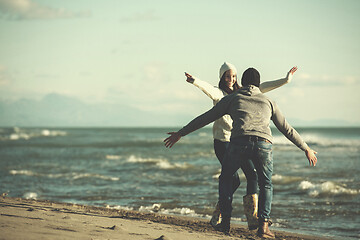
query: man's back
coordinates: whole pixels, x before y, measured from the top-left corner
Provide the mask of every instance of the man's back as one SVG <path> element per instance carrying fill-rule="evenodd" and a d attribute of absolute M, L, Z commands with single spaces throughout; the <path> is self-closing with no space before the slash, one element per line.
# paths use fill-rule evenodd
<path fill-rule="evenodd" d="M 273 114 L 274 105 L 272 101 L 265 96 L 257 87 L 251 85 L 242 88 L 235 93 L 231 96 L 229 98 L 230 103 L 227 110 L 228 114 L 232 117 L 233 121 L 232 138 L 239 136 L 246 135 L 250 135 L 265 138 L 272 141 L 272 137 L 270 127 L 270 120 Z"/>
<path fill-rule="evenodd" d="M 196 118 L 178 132 L 183 136 L 212 122 L 226 114 L 229 114 L 233 120 L 233 127 L 231 135 L 231 138 L 242 136 L 250 135 L 264 138 L 272 142 L 273 140 L 270 127 L 270 120 L 272 120 L 277 128 L 292 142 L 298 147 L 304 151 L 308 147 L 297 132 L 286 120 L 277 106 L 275 102 L 266 97 L 259 89 L 259 88 L 253 85 L 249 85 L 240 89 L 236 92 L 230 95 L 226 96 L 210 110 Z"/>

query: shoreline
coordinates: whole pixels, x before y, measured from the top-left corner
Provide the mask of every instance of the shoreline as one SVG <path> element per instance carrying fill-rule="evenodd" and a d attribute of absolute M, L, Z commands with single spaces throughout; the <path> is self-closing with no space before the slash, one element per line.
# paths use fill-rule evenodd
<path fill-rule="evenodd" d="M 36 200 L 8 197 L 0 197 L 0 228 L 2 233 L 0 239 L 141 239 L 152 240 L 202 239 L 207 240 L 218 239 L 262 239 L 256 236 L 256 230 L 251 231 L 247 229 L 245 225 L 231 224 L 231 235 L 227 236 L 222 233 L 215 231 L 210 225 L 207 220 L 183 216 L 178 216 L 118 209 L 114 209 L 108 208 L 56 202 L 45 200 Z M 273 230 L 276 235 L 276 239 L 311 240 L 325 240 L 330 238 L 324 237 L 305 235 L 295 233 Z"/>

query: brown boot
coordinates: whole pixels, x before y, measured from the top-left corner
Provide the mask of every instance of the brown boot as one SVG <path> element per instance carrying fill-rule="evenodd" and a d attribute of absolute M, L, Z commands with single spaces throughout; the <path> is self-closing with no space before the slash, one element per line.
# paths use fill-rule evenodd
<path fill-rule="evenodd" d="M 214 227 L 220 223 L 221 223 L 221 215 L 219 205 L 219 203 L 217 203 L 215 207 L 215 209 L 212 215 L 212 217 L 210 221 L 210 224 Z"/>
<path fill-rule="evenodd" d="M 257 194 L 253 194 L 251 195 L 247 195 L 243 197 L 243 202 L 244 212 L 246 216 L 249 230 L 253 230 L 258 228 L 259 225 L 258 220 L 257 214 L 258 210 L 258 196 Z"/>
<path fill-rule="evenodd" d="M 259 226 L 257 234 L 259 237 L 266 238 L 275 238 L 275 234 L 270 231 L 268 227 L 269 227 L 269 220 L 267 220 L 259 219 Z"/>
<path fill-rule="evenodd" d="M 230 235 L 230 223 L 231 217 L 229 216 L 222 216 L 221 222 L 218 224 L 214 226 L 213 226 L 215 230 L 222 232 L 227 235 Z"/>

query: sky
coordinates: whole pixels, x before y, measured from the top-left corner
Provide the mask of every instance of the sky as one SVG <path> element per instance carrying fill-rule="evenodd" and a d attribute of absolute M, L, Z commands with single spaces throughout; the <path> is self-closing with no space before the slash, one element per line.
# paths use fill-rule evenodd
<path fill-rule="evenodd" d="M 236 65 L 240 79 L 243 71 L 250 67 L 256 68 L 261 73 L 261 81 L 283 78 L 292 66 L 298 66 L 298 70 L 289 84 L 266 94 L 277 103 L 285 116 L 299 123 L 325 123 L 334 121 L 340 124 L 360 126 L 360 1 L 354 0 L 339 1 L 327 0 L 264 0 L 244 1 L 238 0 L 154 1 L 80 0 L 0 0 L 0 103 L 7 106 L 20 100 L 39 101 L 51 93 L 79 100 L 87 106 L 122 106 L 158 116 L 158 121 L 146 122 L 147 116 L 136 116 L 144 120 L 139 124 L 150 125 L 183 125 L 193 118 L 212 107 L 212 101 L 198 89 L 185 81 L 184 71 L 214 85 L 218 84 L 219 67 L 226 61 Z"/>

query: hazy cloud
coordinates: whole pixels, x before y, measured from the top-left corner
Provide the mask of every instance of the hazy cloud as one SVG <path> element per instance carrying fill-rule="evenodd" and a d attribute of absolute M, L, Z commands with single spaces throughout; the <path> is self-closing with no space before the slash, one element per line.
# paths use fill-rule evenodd
<path fill-rule="evenodd" d="M 143 70 L 145 75 L 145 77 L 148 81 L 146 82 L 150 82 L 152 84 L 162 82 L 166 80 L 164 74 L 166 69 L 165 65 L 166 64 L 153 62 L 146 65 L 145 65 Z"/>
<path fill-rule="evenodd" d="M 137 22 L 142 22 L 155 21 L 160 19 L 160 17 L 156 16 L 153 11 L 145 11 L 147 12 L 138 13 L 131 16 L 129 16 L 121 18 L 121 22 L 126 22 L 130 23 Z"/>
<path fill-rule="evenodd" d="M 23 20 L 46 19 L 70 18 L 83 17 L 88 17 L 91 15 L 89 11 L 77 12 L 73 12 L 69 10 L 62 8 L 55 8 L 46 6 L 35 2 L 31 0 L 0 0 L 0 18 L 11 20 Z"/>
<path fill-rule="evenodd" d="M 305 73 L 304 74 L 300 74 L 297 76 L 295 76 L 294 82 L 301 84 L 312 85 L 316 86 L 320 85 L 325 86 L 323 85 L 331 86 L 352 85 L 358 85 L 360 84 L 360 80 L 358 77 L 354 76 L 333 76 L 322 74 L 324 75 L 312 75 Z"/>
<path fill-rule="evenodd" d="M 7 75 L 5 66 L 1 65 L 0 66 L 0 86 L 8 85 L 9 81 L 9 79 Z"/>

